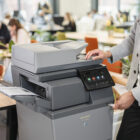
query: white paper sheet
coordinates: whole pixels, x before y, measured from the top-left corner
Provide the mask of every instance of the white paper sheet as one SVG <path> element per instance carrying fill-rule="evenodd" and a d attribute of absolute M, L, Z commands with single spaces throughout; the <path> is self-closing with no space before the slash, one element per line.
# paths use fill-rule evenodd
<path fill-rule="evenodd" d="M 23 88 L 19 87 L 0 87 L 0 92 L 1 92 L 6 95 L 10 97 L 18 95 L 25 96 L 33 96 L 37 95 Z"/>
<path fill-rule="evenodd" d="M 127 87 L 119 84 L 115 84 L 114 88 L 118 91 L 120 95 L 121 95 L 125 93 L 129 91 L 125 88 Z"/>

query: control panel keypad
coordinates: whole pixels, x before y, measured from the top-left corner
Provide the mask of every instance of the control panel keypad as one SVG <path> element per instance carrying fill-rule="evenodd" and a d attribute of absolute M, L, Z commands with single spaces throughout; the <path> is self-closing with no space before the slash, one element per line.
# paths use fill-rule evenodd
<path fill-rule="evenodd" d="M 105 68 L 107 67 L 102 67 L 98 68 L 95 68 L 94 70 L 94 68 L 86 70 L 80 71 L 80 76 L 87 90 L 92 90 L 96 89 L 103 88 L 111 86 L 115 85 L 114 84 L 114 83 L 107 69 Z"/>

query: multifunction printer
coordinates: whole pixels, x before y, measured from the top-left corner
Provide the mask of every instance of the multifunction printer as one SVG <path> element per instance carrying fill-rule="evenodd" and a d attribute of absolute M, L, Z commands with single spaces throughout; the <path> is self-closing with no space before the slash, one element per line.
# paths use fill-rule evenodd
<path fill-rule="evenodd" d="M 54 42 L 40 43 L 34 44 L 20 45 L 16 45 L 12 47 L 12 68 L 13 82 L 14 86 L 18 86 L 24 88 L 26 92 L 31 92 L 35 95 L 23 96 L 17 96 L 13 97 L 17 100 L 18 128 L 19 136 L 19 140 L 112 140 L 113 109 L 108 105 L 114 102 L 112 87 L 114 83 L 106 67 L 101 64 L 101 60 L 94 61 L 90 60 L 79 59 L 80 52 L 87 46 L 87 43 L 79 41 L 58 41 Z"/>

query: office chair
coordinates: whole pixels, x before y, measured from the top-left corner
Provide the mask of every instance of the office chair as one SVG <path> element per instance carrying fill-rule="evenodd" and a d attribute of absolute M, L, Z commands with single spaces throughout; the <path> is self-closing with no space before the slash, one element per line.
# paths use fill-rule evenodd
<path fill-rule="evenodd" d="M 98 49 L 98 42 L 97 38 L 89 37 L 85 37 L 85 42 L 89 43 L 88 44 L 88 46 L 86 48 L 86 54 L 90 51 L 96 49 Z"/>

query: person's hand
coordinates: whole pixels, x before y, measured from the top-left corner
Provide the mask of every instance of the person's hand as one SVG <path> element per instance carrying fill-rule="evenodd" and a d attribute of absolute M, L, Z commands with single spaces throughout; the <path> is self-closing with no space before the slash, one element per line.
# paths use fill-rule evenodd
<path fill-rule="evenodd" d="M 110 51 L 105 52 L 101 50 L 97 49 L 94 50 L 91 51 L 90 50 L 86 56 L 86 58 L 87 60 L 91 58 L 92 56 L 92 60 L 102 59 L 106 59 L 107 58 L 112 56 L 110 55 L 112 55 Z"/>
<path fill-rule="evenodd" d="M 114 106 L 115 111 L 117 109 L 122 109 L 120 110 L 125 109 L 127 109 L 132 105 L 135 100 L 134 96 L 133 96 L 132 92 L 127 92 L 125 93 L 119 97 L 119 98 L 116 102 Z"/>
<path fill-rule="evenodd" d="M 10 33 L 11 37 L 15 36 L 16 33 L 14 31 L 10 31 Z"/>

